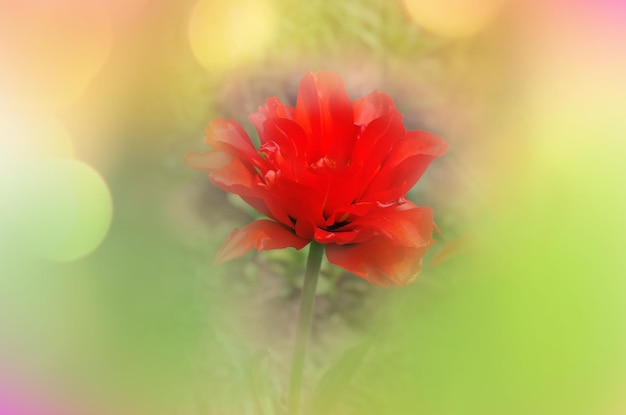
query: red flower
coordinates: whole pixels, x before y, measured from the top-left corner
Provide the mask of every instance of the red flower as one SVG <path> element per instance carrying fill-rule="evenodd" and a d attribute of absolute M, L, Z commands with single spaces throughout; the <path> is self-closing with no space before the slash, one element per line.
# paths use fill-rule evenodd
<path fill-rule="evenodd" d="M 445 141 L 424 131 L 406 131 L 401 116 L 389 95 L 376 91 L 352 102 L 339 76 L 330 72 L 308 73 L 301 82 L 295 107 L 285 105 L 277 98 L 271 98 L 249 118 L 256 128 L 262 145 L 257 150 L 242 127 L 233 120 L 215 119 L 207 126 L 205 142 L 213 149 L 203 154 L 191 153 L 186 158 L 186 163 L 195 169 L 209 173 L 210 180 L 221 189 L 239 195 L 244 201 L 269 218 L 256 221 L 240 229 L 235 229 L 217 253 L 216 262 L 224 262 L 240 256 L 253 248 L 259 251 L 289 247 L 300 249 L 313 240 L 323 244 L 329 261 L 377 285 L 407 285 L 420 273 L 423 254 L 432 245 L 433 213 L 430 208 L 417 206 L 405 199 L 406 192 L 417 182 L 432 160 L 444 154 L 448 148 Z"/>

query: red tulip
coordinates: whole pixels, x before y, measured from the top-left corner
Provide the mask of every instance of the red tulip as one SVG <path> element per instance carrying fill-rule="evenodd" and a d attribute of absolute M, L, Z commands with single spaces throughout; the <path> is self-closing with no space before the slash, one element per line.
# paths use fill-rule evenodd
<path fill-rule="evenodd" d="M 424 131 L 407 131 L 402 122 L 402 117 L 388 94 L 376 91 L 351 102 L 340 76 L 330 72 L 307 73 L 301 82 L 295 107 L 283 104 L 277 97 L 271 98 L 248 118 L 256 127 L 261 145 L 257 150 L 242 127 L 235 120 L 215 119 L 206 128 L 206 143 L 213 149 L 203 154 L 190 153 L 185 160 L 192 168 L 209 173 L 209 178 L 217 187 L 240 196 L 244 201 L 269 218 L 256 221 L 240 229 L 234 230 L 217 253 L 216 263 L 237 258 L 253 248 L 259 251 L 289 247 L 300 249 L 313 240 L 323 244 L 329 261 L 377 285 L 403 286 L 413 281 L 420 272 L 423 254 L 433 243 L 433 212 L 429 207 L 417 206 L 405 199 L 406 192 L 417 182 L 433 159 L 442 156 L 448 149 L 444 140 Z"/>

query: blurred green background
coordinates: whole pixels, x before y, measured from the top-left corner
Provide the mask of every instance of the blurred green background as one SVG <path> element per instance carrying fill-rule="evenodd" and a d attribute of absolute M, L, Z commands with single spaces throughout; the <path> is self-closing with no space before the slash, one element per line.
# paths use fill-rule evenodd
<path fill-rule="evenodd" d="M 21 390 L 21 400 L 59 400 L 70 414 L 283 414 L 306 249 L 255 253 L 216 267 L 211 258 L 232 229 L 258 217 L 239 200 L 212 187 L 205 176 L 189 169 L 182 160 L 186 152 L 204 150 L 203 127 L 214 117 L 236 118 L 252 133 L 247 116 L 272 95 L 294 104 L 299 79 L 308 71 L 333 70 L 342 76 L 353 99 L 378 88 L 392 95 L 409 129 L 426 129 L 447 138 L 451 151 L 435 163 L 409 195 L 415 203 L 432 206 L 444 235 L 425 260 L 426 264 L 448 241 L 464 238 L 463 249 L 442 264 L 427 265 L 415 285 L 402 289 L 382 289 L 324 263 L 305 374 L 304 407 L 307 414 L 423 414 L 427 415 L 548 414 L 626 414 L 626 303 L 624 155 L 625 50 L 615 41 L 624 35 L 625 8 L 617 3 L 525 3 L 501 0 L 446 1 L 320 0 L 212 1 L 119 0 L 107 2 L 30 0 L 1 6 L 0 118 L 0 398 L 6 390 Z"/>

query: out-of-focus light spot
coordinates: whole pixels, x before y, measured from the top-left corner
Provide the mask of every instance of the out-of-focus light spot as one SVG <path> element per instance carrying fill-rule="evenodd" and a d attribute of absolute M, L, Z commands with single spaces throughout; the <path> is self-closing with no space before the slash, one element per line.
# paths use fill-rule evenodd
<path fill-rule="evenodd" d="M 227 2 L 208 0 L 200 0 L 195 4 L 189 21 L 188 34 L 192 50 L 199 63 L 207 68 L 216 69 L 225 69 L 248 61 L 262 54 L 264 49 L 273 37 L 276 25 L 276 16 L 271 4 L 264 0 L 239 0 Z"/>
<path fill-rule="evenodd" d="M 441 0 L 437 1 L 425 0 L 403 0 L 406 10 L 411 18 L 419 25 L 428 31 L 443 37 L 456 38 L 470 37 L 479 33 L 489 25 L 495 18 L 506 0 Z"/>
<path fill-rule="evenodd" d="M 56 108 L 61 107 L 75 100 L 85 89 L 90 81 L 104 63 L 109 53 L 112 40 L 112 31 L 108 14 L 99 2 L 76 0 L 23 0 L 14 2 L 0 2 L 0 60 L 4 66 L 0 77 L 0 85 L 3 89 L 10 88 L 14 93 Z"/>
<path fill-rule="evenodd" d="M 75 260 L 92 252 L 101 242 L 107 234 L 112 218 L 112 201 L 110 192 L 103 178 L 89 166 L 81 162 L 65 159 L 51 159 L 43 162 L 31 170 L 22 184 L 20 214 L 20 223 L 16 230 L 20 239 L 28 250 L 43 258 L 62 262 Z"/>
<path fill-rule="evenodd" d="M 0 161 L 5 165 L 23 163 L 30 160 L 53 157 L 72 158 L 74 154 L 73 146 L 68 132 L 60 121 L 48 115 L 41 115 L 34 116 L 30 115 L 22 116 L 3 112 L 0 121 Z"/>
<path fill-rule="evenodd" d="M 42 130 L 37 136 L 35 140 L 38 144 L 37 148 L 35 150 L 35 154 L 41 157 L 53 157 L 72 158 L 74 154 L 74 150 L 70 136 L 67 130 L 59 120 L 52 118 L 42 123 L 42 125 L 46 127 L 45 134 Z"/>

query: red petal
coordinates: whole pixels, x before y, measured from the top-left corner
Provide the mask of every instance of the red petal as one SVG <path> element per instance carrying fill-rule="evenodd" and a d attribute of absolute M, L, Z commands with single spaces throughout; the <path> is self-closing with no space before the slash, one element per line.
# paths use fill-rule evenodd
<path fill-rule="evenodd" d="M 288 228 L 276 222 L 268 220 L 259 220 L 247 225 L 241 229 L 235 229 L 220 248 L 217 253 L 214 262 L 219 263 L 225 262 L 241 256 L 253 249 L 261 251 L 290 247 L 301 249 L 311 241 L 299 238 Z"/>
<path fill-rule="evenodd" d="M 234 156 L 221 151 L 210 151 L 203 154 L 193 153 L 189 153 L 185 158 L 185 162 L 192 168 L 209 173 L 209 177 L 216 186 L 225 191 L 243 196 L 247 196 L 260 197 L 261 191 L 256 185 L 258 179 L 258 175 L 251 166 L 247 166 L 239 159 Z"/>
<path fill-rule="evenodd" d="M 398 206 L 380 207 L 372 209 L 363 216 L 355 218 L 348 226 L 346 230 L 359 229 L 361 232 L 368 231 L 372 234 L 384 236 L 390 244 L 394 246 L 417 247 L 428 246 L 432 243 L 433 223 L 433 211 L 428 207 L 420 206 L 416 206 L 409 202 L 403 204 Z"/>
<path fill-rule="evenodd" d="M 324 199 L 320 189 L 297 183 L 279 176 L 276 180 L 275 187 L 271 189 L 271 193 L 270 198 L 285 210 L 287 214 L 298 222 L 305 222 L 309 225 L 300 224 L 298 229 L 307 229 L 307 237 L 312 237 L 313 227 L 324 225 L 324 220 L 322 207 Z"/>
<path fill-rule="evenodd" d="M 402 116 L 396 108 L 390 96 L 381 92 L 375 91 L 354 102 L 355 124 L 361 125 L 361 131 L 353 147 L 350 162 L 350 169 L 357 172 L 361 184 L 358 195 L 362 196 L 367 186 L 378 173 L 382 163 L 389 154 L 395 143 L 405 137 L 407 132 L 402 122 Z"/>
<path fill-rule="evenodd" d="M 421 271 L 423 256 L 429 246 L 417 247 L 401 247 L 395 246 L 385 237 L 377 236 L 364 243 L 351 245 L 326 245 L 326 252 L 329 262 L 341 267 L 365 279 L 373 284 L 381 286 L 406 286 L 415 280 Z"/>
<path fill-rule="evenodd" d="M 432 161 L 446 153 L 448 144 L 442 139 L 424 131 L 410 131 L 404 139 L 397 142 L 381 166 L 380 170 L 371 183 L 364 196 L 364 200 L 378 200 L 383 201 L 396 199 L 404 196 L 409 189 L 418 181 Z M 385 199 L 381 198 L 384 193 Z"/>
<path fill-rule="evenodd" d="M 202 154 L 190 153 L 185 157 L 185 162 L 192 168 L 209 173 L 209 177 L 216 186 L 225 191 L 239 195 L 247 203 L 261 213 L 290 227 L 292 222 L 284 206 L 289 205 L 290 197 L 281 196 L 277 198 L 275 189 L 270 188 L 266 185 L 260 185 L 260 179 L 257 172 L 251 166 L 247 166 L 239 159 L 227 153 L 220 151 L 213 151 Z M 279 204 L 276 199 L 283 200 L 283 205 Z"/>
<path fill-rule="evenodd" d="M 355 203 L 348 206 L 339 208 L 334 211 L 332 215 L 329 216 L 325 223 L 326 227 L 332 226 L 338 223 L 354 220 L 355 217 L 362 216 L 369 212 L 372 208 L 376 208 L 376 204 L 372 202 L 365 202 L 361 203 Z"/>
<path fill-rule="evenodd" d="M 316 231 L 315 238 L 319 242 L 328 243 L 326 250 L 329 261 L 348 270 L 377 285 L 405 285 L 413 281 L 421 269 L 422 258 L 428 247 L 432 246 L 433 216 L 431 209 L 426 207 L 418 207 L 407 201 L 404 205 L 373 208 L 366 215 L 357 218 L 344 228 L 343 232 Z"/>
<path fill-rule="evenodd" d="M 280 220 L 273 215 L 267 206 L 263 198 L 261 197 L 253 197 L 241 196 L 242 200 L 243 200 L 249 205 L 262 214 L 275 220 Z"/>
<path fill-rule="evenodd" d="M 269 119 L 283 119 L 294 120 L 294 108 L 283 104 L 278 97 L 267 98 L 265 105 L 259 107 L 258 112 L 251 114 L 248 119 L 256 128 L 262 144 L 264 143 L 265 129 L 264 124 Z"/>
<path fill-rule="evenodd" d="M 305 133 L 299 125 L 291 120 L 278 118 L 271 118 L 264 122 L 264 132 L 261 138 L 261 142 L 265 144 L 271 142 L 275 142 L 280 148 L 282 153 L 289 157 L 290 165 L 300 162 L 302 165 L 306 165 L 306 161 L 297 159 L 305 153 L 307 138 Z"/>
<path fill-rule="evenodd" d="M 257 167 L 263 167 L 264 163 L 263 159 L 257 152 L 248 135 L 242 127 L 235 120 L 213 119 L 206 128 L 206 135 L 205 139 L 206 143 L 215 149 L 223 151 L 233 155 Z"/>
<path fill-rule="evenodd" d="M 404 160 L 412 156 L 418 155 L 427 156 L 435 158 L 443 156 L 448 151 L 448 146 L 445 140 L 426 131 L 415 130 L 408 132 L 406 138 L 398 142 L 394 147 L 388 158 L 387 162 L 393 165 L 398 165 Z"/>
<path fill-rule="evenodd" d="M 271 97 L 266 100 L 266 105 L 260 106 L 257 113 L 250 115 L 254 118 L 257 114 L 265 118 L 281 118 L 294 119 L 294 108 L 291 106 L 283 104 L 278 97 Z"/>
<path fill-rule="evenodd" d="M 382 163 L 389 154 L 395 143 L 405 137 L 406 131 L 402 123 L 400 113 L 376 119 L 364 127 L 353 148 L 350 163 L 351 169 L 358 169 L 361 182 L 365 184 L 370 183 L 372 179 L 379 171 Z"/>
<path fill-rule="evenodd" d="M 379 118 L 390 114 L 390 112 L 394 110 L 397 112 L 395 105 L 392 99 L 388 94 L 378 91 L 374 91 L 369 94 L 353 102 L 354 114 L 354 121 L 356 125 L 364 126 Z"/>
<path fill-rule="evenodd" d="M 360 230 L 342 231 L 329 231 L 319 228 L 314 228 L 314 239 L 318 242 L 323 244 L 327 244 L 331 243 L 335 244 L 342 245 L 348 244 L 354 241 L 360 234 Z"/>
<path fill-rule="evenodd" d="M 329 156 L 338 163 L 346 163 L 355 135 L 355 131 L 353 107 L 344 85 L 341 77 L 331 72 L 320 71 L 314 74 L 309 72 L 301 81 L 295 108 L 295 120 L 305 131 L 309 137 L 308 150 L 309 162 L 313 163 L 324 156 Z"/>

